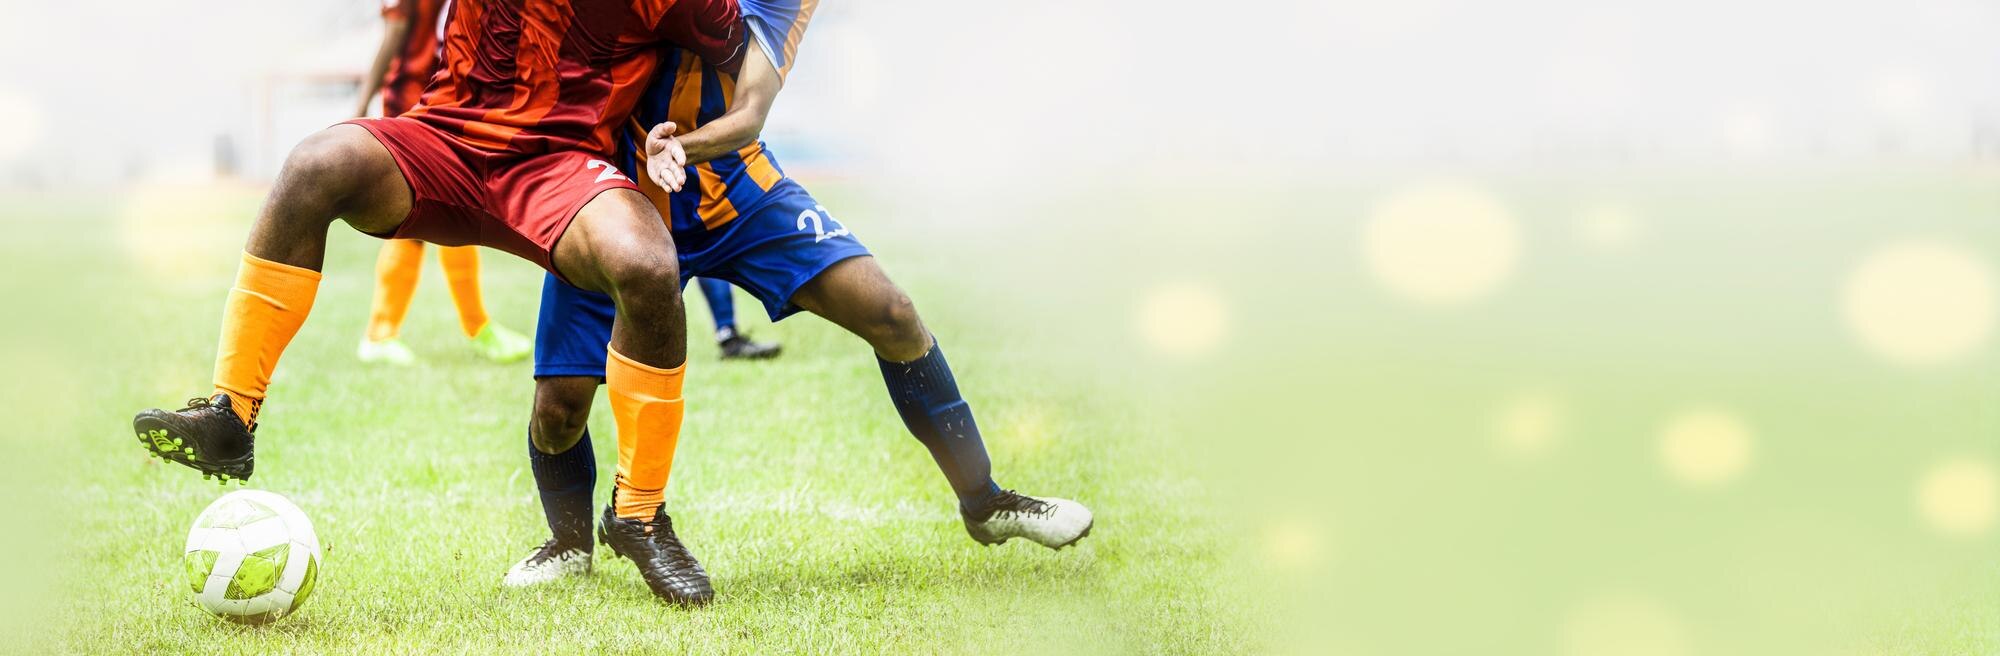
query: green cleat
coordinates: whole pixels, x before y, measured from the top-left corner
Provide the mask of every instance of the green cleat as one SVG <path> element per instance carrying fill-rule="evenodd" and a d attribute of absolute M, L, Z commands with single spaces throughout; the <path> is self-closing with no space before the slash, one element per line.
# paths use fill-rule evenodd
<path fill-rule="evenodd" d="M 530 338 L 490 321 L 472 340 L 473 347 L 481 356 L 497 363 L 511 363 L 527 359 L 533 352 L 533 343 Z"/>
<path fill-rule="evenodd" d="M 410 366 L 416 364 L 418 358 L 411 349 L 398 339 L 394 338 L 378 342 L 364 338 L 357 349 L 357 358 L 364 363 L 373 364 L 387 364 L 397 366 Z"/>

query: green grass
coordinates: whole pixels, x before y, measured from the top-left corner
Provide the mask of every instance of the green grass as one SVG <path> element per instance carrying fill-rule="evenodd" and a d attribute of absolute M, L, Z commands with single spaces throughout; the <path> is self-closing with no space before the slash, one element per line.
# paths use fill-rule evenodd
<path fill-rule="evenodd" d="M 38 625 L 24 646 L 64 652 L 636 653 L 1234 651 L 1247 645 L 1246 611 L 1237 590 L 1190 582 L 1228 579 L 1225 539 L 1186 468 L 1153 456 L 1148 420 L 1131 398 L 1104 394 L 1087 375 L 1015 367 L 1037 344 L 981 323 L 981 303 L 962 294 L 950 261 L 886 239 L 880 244 L 951 351 L 963 388 L 976 407 L 1003 486 L 1082 500 L 1101 518 L 1095 533 L 1075 548 L 1054 552 L 1020 541 L 988 549 L 966 537 L 946 484 L 890 407 L 865 344 L 812 316 L 767 326 L 748 294 L 739 294 L 739 315 L 756 337 L 783 340 L 786 356 L 773 362 L 722 364 L 707 339 L 708 315 L 698 294 L 690 294 L 691 354 L 687 417 L 669 495 L 677 527 L 716 579 L 717 603 L 687 611 L 655 602 L 629 564 L 600 553 L 590 578 L 522 592 L 498 587 L 502 572 L 546 537 L 527 465 L 525 431 L 532 385 L 529 364 L 497 365 L 478 360 L 460 335 L 432 255 L 403 335 L 425 362 L 413 369 L 370 368 L 352 359 L 368 306 L 375 242 L 336 227 L 315 312 L 286 354 L 263 414 L 254 486 L 287 495 L 314 519 L 326 556 L 317 592 L 299 614 L 267 628 L 241 628 L 220 622 L 187 603 L 178 557 L 185 531 L 201 508 L 223 491 L 188 470 L 146 458 L 125 427 L 129 413 L 205 391 L 219 308 L 253 198 L 239 197 L 200 208 L 173 208 L 176 219 L 215 227 L 176 234 L 171 256 L 148 259 L 122 244 L 116 206 L 70 198 L 27 199 L 16 222 L 45 234 L 13 255 L 24 270 L 73 272 L 71 291 L 97 300 L 78 305 L 25 282 L 9 292 L 61 312 L 41 334 L 52 357 L 28 388 L 64 395 L 46 419 L 69 437 L 48 449 L 63 468 L 48 516 L 22 511 L 60 528 L 61 539 L 44 547 L 59 563 L 26 612 Z M 487 303 L 498 322 L 532 329 L 541 271 L 489 250 L 484 265 Z M 599 458 L 599 503 L 607 498 L 616 445 L 601 395 L 591 428 Z"/>
<path fill-rule="evenodd" d="M 1076 550 L 976 546 L 962 534 L 942 479 L 887 406 L 873 362 L 858 341 L 809 316 L 767 326 L 739 299 L 754 334 L 787 344 L 778 362 L 721 365 L 706 341 L 706 308 L 693 299 L 689 413 L 670 495 L 677 523 L 718 580 L 720 603 L 690 612 L 654 603 L 627 564 L 601 558 L 591 579 L 532 592 L 499 590 L 499 574 L 543 537 L 525 460 L 529 370 L 477 362 L 458 333 L 435 268 L 428 271 L 405 335 L 428 362 L 417 370 L 365 369 L 351 359 L 367 304 L 374 243 L 337 227 L 319 304 L 282 365 L 262 430 L 257 485 L 290 496 L 315 518 L 329 553 L 321 589 L 300 615 L 259 630 L 223 625 L 186 604 L 177 566 L 182 531 L 219 489 L 145 458 L 126 431 L 130 412 L 205 391 L 218 311 L 253 198 L 217 202 L 212 194 L 138 194 L 168 218 L 118 211 L 120 199 L 30 198 L 10 205 L 6 305 L 32 311 L 0 325 L 11 375 L 0 389 L 27 412 L 1 440 L 24 465 L 1 484 L 0 526 L 19 526 L 22 540 L 0 543 L 0 622 L 26 623 L 32 652 L 733 652 L 1571 654 L 2000 654 L 2000 525 L 1954 534 L 1920 511 L 1919 480 L 1943 461 L 2000 462 L 2000 334 L 1935 366 L 1899 367 L 1864 346 L 1842 314 L 1844 282 L 1867 255 L 1908 239 L 1944 242 L 2000 270 L 2000 176 L 1963 171 L 1801 176 L 1482 181 L 1518 221 L 1522 258 L 1505 282 L 1475 302 L 1443 309 L 1400 300 L 1367 273 L 1362 225 L 1387 188 L 1373 184 L 1109 189 L 871 195 L 859 188 L 823 197 L 880 255 L 948 346 L 1006 485 L 1090 503 L 1100 525 Z M 1750 427 L 1753 455 L 1735 478 L 1705 487 L 1675 477 L 1661 458 L 1661 428 L 1690 408 L 1719 408 Z M 1147 347 L 1146 302 L 1162 289 L 1207 290 L 1221 307 L 1223 337 L 1211 350 L 1176 356 Z M 496 253 L 486 259 L 489 305 L 502 323 L 530 328 L 540 273 Z M 1495 416 L 1524 392 L 1553 398 L 1560 422 L 1540 452 L 1500 447 Z M 1578 210 L 1606 200 L 1629 208 L 1641 229 L 1624 248 L 1597 249 L 1576 235 Z M 613 440 L 600 405 L 594 436 L 606 471 Z"/>

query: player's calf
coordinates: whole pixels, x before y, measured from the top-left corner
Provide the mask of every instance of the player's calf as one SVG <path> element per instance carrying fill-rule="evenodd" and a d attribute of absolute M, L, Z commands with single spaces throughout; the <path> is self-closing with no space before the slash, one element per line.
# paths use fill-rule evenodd
<path fill-rule="evenodd" d="M 1080 504 L 1063 499 L 1030 497 L 1003 490 L 992 479 L 990 460 L 970 405 L 962 396 L 943 350 L 924 326 L 909 298 L 887 278 L 872 258 L 851 258 L 832 266 L 799 291 L 793 301 L 864 338 L 874 347 L 891 402 L 913 436 L 926 447 L 954 490 L 969 533 L 981 543 L 996 544 L 1018 536 L 1056 549 L 1068 545 L 1087 535 L 1094 521 L 1089 511 Z"/>
<path fill-rule="evenodd" d="M 612 190 L 599 195 L 582 209 L 556 246 L 554 265 L 578 286 L 610 294 L 617 309 L 603 375 L 618 430 L 619 457 L 612 504 L 599 527 L 599 539 L 620 555 L 633 559 L 655 594 L 680 603 L 702 603 L 713 596 L 706 574 L 676 537 L 662 506 L 682 421 L 686 331 L 676 255 L 664 221 L 642 195 L 633 190 Z"/>
<path fill-rule="evenodd" d="M 568 376 L 537 379 L 534 412 L 530 428 L 529 458 L 537 491 L 551 536 L 560 546 L 589 551 L 593 516 L 593 494 L 597 481 L 594 449 L 586 424 L 597 385 L 595 377 Z"/>
<path fill-rule="evenodd" d="M 319 283 L 328 225 L 342 216 L 358 228 L 374 231 L 393 230 L 410 210 L 409 191 L 390 153 L 362 128 L 338 125 L 313 136 L 295 148 L 251 231 L 234 284 L 225 303 L 211 395 L 176 411 L 149 409 L 134 417 L 134 431 L 153 454 L 222 478 L 246 479 L 253 471 L 253 429 L 277 361 L 310 312 Z"/>
<path fill-rule="evenodd" d="M 530 586 L 591 573 L 592 494 L 596 485 L 596 462 L 586 423 L 597 384 L 595 377 L 570 376 L 537 378 L 535 404 L 529 432 L 529 453 L 531 470 L 551 537 L 508 571 L 501 582 L 508 587 Z"/>

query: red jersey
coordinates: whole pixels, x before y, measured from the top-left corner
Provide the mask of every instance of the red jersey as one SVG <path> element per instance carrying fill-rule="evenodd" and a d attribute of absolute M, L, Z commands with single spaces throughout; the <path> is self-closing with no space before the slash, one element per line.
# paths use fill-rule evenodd
<path fill-rule="evenodd" d="M 489 151 L 525 155 L 582 149 L 607 156 L 615 152 L 614 130 L 630 117 L 640 95 L 653 80 L 665 45 L 688 49 L 711 61 L 737 66 L 746 38 L 736 0 L 455 0 L 443 39 L 441 69 L 424 92 L 421 104 L 406 114 L 470 146 Z"/>
<path fill-rule="evenodd" d="M 399 19 L 407 21 L 408 27 L 406 40 L 385 74 L 383 82 L 383 116 L 397 116 L 416 105 L 437 67 L 441 16 L 446 4 L 446 0 L 383 0 L 381 12 L 384 19 Z"/>

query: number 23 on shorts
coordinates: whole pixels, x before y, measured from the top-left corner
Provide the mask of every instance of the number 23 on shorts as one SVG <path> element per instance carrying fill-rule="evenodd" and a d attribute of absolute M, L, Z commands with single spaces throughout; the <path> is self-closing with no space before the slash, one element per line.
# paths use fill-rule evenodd
<path fill-rule="evenodd" d="M 830 211 L 821 204 L 812 209 L 803 210 L 798 216 L 796 226 L 798 230 L 806 230 L 809 222 L 815 236 L 815 243 L 819 243 L 829 239 L 850 235 L 849 231 L 834 218 Z M 826 229 L 826 224 L 831 224 L 834 229 L 830 232 Z"/>

